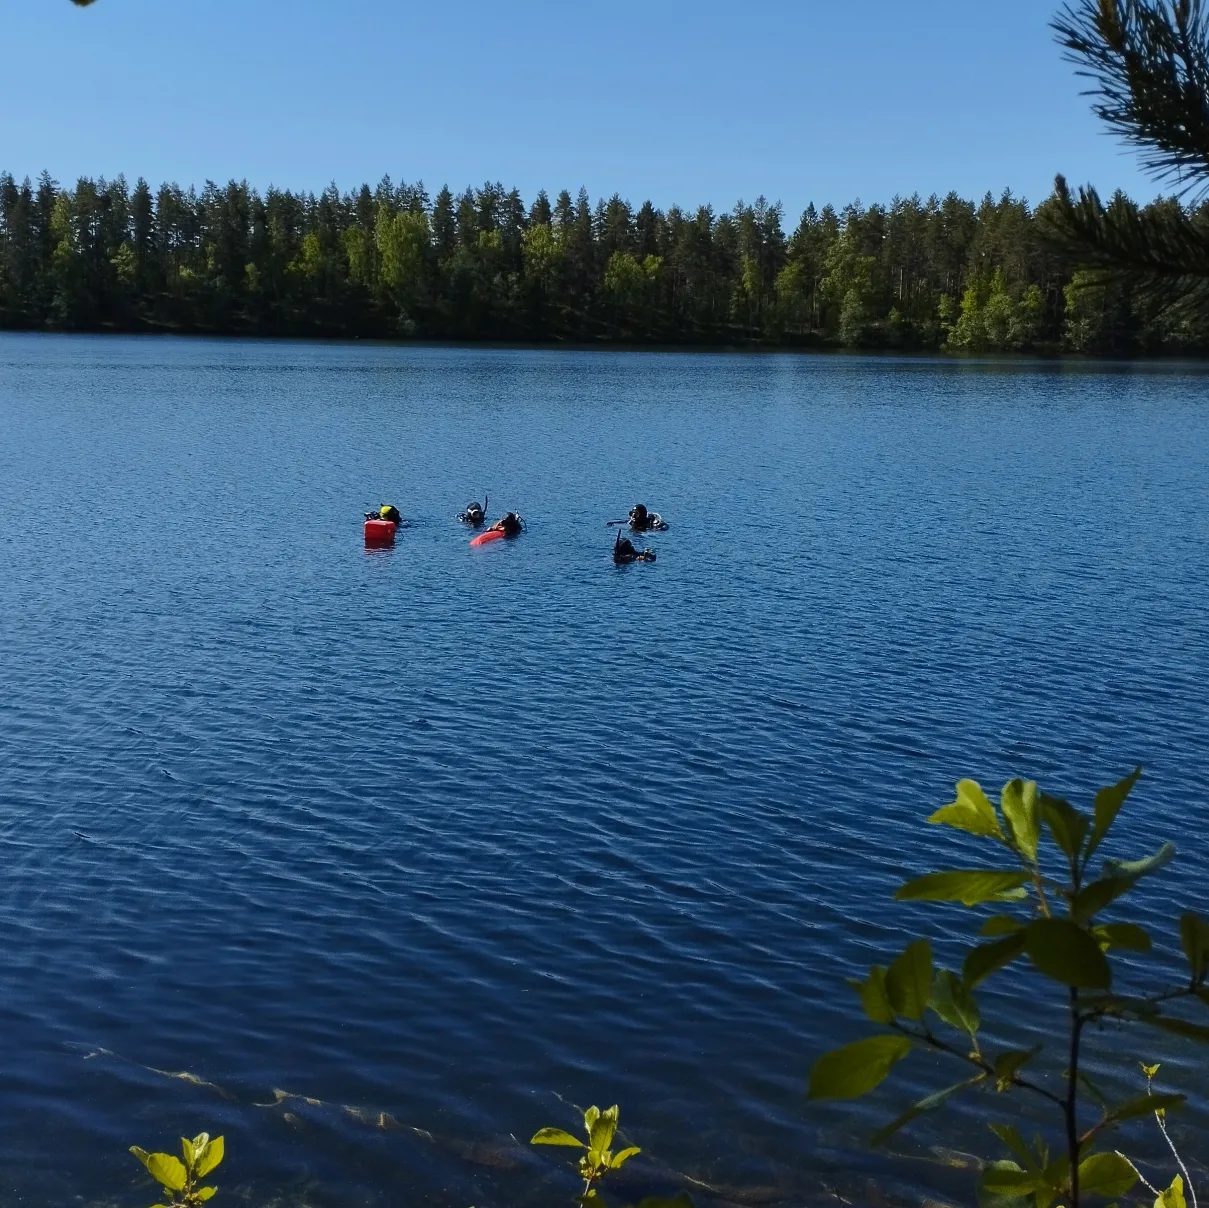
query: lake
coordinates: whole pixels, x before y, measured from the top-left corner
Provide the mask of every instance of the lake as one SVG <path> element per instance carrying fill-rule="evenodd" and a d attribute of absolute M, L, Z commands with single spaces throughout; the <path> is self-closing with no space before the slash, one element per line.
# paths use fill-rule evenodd
<path fill-rule="evenodd" d="M 344 1205 L 572 1203 L 572 1152 L 524 1145 L 539 1126 L 575 1127 L 579 1108 L 620 1103 L 624 1135 L 645 1150 L 616 1180 L 622 1200 L 689 1187 L 700 1204 L 969 1199 L 973 1176 L 956 1152 L 996 1153 L 979 1106 L 928 1118 L 873 1155 L 863 1140 L 913 1097 L 957 1079 L 922 1056 L 859 1106 L 808 1104 L 805 1079 L 818 1052 L 866 1033 L 844 979 L 896 954 L 910 929 L 927 930 L 946 959 L 968 919 L 959 909 L 895 906 L 890 897 L 903 876 L 980 859 L 977 845 L 922 825 L 965 775 L 994 787 L 1020 773 L 1087 806 L 1096 787 L 1147 766 L 1112 854 L 1142 855 L 1170 836 L 1182 852 L 1129 916 L 1160 928 L 1164 957 L 1178 951 L 1172 919 L 1206 899 L 1209 702 L 1209 374 L 1196 366 L 482 349 L 7 334 L 0 349 L 0 1203 L 150 1203 L 129 1145 L 169 1149 L 181 1131 L 226 1134 L 219 1203 Z M 615 568 L 606 524 L 641 499 L 668 519 L 654 564 Z M 484 494 L 528 523 L 518 540 L 473 550 L 454 513 Z M 1011 1013 L 1004 1037 L 1040 1035 L 1035 980 L 1005 978 L 995 1000 Z M 1125 1043 L 1126 1058 L 1162 1056 L 1176 1085 L 1204 1087 L 1194 1056 L 1149 1032 Z M 361 513 L 393 502 L 409 521 L 392 551 L 363 549 Z"/>

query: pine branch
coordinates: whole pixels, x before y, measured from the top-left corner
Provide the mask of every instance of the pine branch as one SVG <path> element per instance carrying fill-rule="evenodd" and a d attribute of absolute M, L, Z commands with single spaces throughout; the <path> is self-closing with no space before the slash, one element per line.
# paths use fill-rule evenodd
<path fill-rule="evenodd" d="M 1093 110 L 1109 129 L 1142 150 L 1142 165 L 1158 179 L 1178 186 L 1181 191 L 1209 189 L 1209 9 L 1204 0 L 1072 0 L 1051 24 L 1067 60 L 1075 64 L 1080 75 L 1092 80 Z"/>
<path fill-rule="evenodd" d="M 1057 177 L 1054 196 L 1039 213 L 1041 235 L 1074 262 L 1091 271 L 1090 284 L 1124 280 L 1163 308 L 1187 303 L 1199 306 L 1209 303 L 1209 220 L 1203 210 L 1190 212 L 1174 200 L 1156 203 L 1143 209 L 1119 195 L 1106 207 L 1092 187 L 1082 187 L 1074 196 L 1061 176 Z"/>

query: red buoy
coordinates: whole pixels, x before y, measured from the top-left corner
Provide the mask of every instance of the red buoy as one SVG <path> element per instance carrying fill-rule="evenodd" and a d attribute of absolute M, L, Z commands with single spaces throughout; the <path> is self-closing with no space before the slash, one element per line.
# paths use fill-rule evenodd
<path fill-rule="evenodd" d="M 494 529 L 490 529 L 471 539 L 470 546 L 475 547 L 483 545 L 498 539 L 504 538 L 506 535 L 502 530 Z"/>
<path fill-rule="evenodd" d="M 394 546 L 397 525 L 392 521 L 371 518 L 364 521 L 364 540 L 366 548 L 380 548 Z"/>

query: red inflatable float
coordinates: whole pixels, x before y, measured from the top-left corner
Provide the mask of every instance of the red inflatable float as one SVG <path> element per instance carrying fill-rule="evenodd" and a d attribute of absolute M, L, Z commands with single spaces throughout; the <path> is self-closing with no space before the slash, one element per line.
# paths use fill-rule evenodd
<path fill-rule="evenodd" d="M 496 529 L 490 529 L 480 534 L 471 540 L 470 545 L 473 547 L 477 547 L 498 539 L 504 538 L 506 535 L 502 530 Z"/>
<path fill-rule="evenodd" d="M 388 547 L 394 544 L 397 526 L 393 521 L 371 518 L 366 518 L 364 525 L 364 540 L 366 548 L 379 548 Z"/>

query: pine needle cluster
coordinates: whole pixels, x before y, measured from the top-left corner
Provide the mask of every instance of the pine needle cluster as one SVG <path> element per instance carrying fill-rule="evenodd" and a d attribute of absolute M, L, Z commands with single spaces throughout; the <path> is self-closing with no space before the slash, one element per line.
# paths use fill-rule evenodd
<path fill-rule="evenodd" d="M 1080 75 L 1090 80 L 1093 110 L 1110 131 L 1139 150 L 1143 167 L 1158 181 L 1174 188 L 1169 203 L 1141 209 L 1119 196 L 1106 205 L 1090 185 L 1073 192 L 1061 175 L 1056 182 L 1055 202 L 1047 214 L 1046 234 L 1072 261 L 1092 271 L 1089 282 L 1124 281 L 1165 307 L 1202 309 L 1209 301 L 1209 208 L 1203 202 L 1209 190 L 1209 10 L 1203 0 L 1082 0 L 1066 5 L 1052 24 L 1057 38 Z"/>

